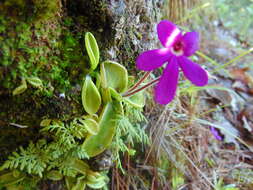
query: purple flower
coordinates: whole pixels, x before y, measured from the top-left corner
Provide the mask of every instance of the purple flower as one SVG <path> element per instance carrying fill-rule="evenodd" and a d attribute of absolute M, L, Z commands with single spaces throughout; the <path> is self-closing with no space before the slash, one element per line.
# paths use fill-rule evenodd
<path fill-rule="evenodd" d="M 157 29 L 158 37 L 164 47 L 165 48 L 151 50 L 144 52 L 138 56 L 137 61 L 137 68 L 144 71 L 151 71 L 160 67 L 164 64 L 167 64 L 159 81 L 155 88 L 155 99 L 158 103 L 163 104 L 167 104 L 172 101 L 176 93 L 177 83 L 178 83 L 179 69 L 181 68 L 186 78 L 191 81 L 194 85 L 199 86 L 203 86 L 207 84 L 208 80 L 208 76 L 205 70 L 203 69 L 197 64 L 193 62 L 186 57 L 193 55 L 199 47 L 199 36 L 197 32 L 189 32 L 182 34 L 175 24 L 167 20 L 163 20 L 158 24 Z"/>
<path fill-rule="evenodd" d="M 221 137 L 217 129 L 211 126 L 210 128 L 211 132 L 216 139 L 220 141 L 222 141 L 223 140 L 222 135 Z"/>

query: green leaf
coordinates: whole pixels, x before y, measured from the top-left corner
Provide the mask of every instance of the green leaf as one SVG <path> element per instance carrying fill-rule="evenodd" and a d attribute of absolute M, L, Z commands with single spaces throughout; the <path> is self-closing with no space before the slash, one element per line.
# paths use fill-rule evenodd
<path fill-rule="evenodd" d="M 62 179 L 63 177 L 63 175 L 58 171 L 56 170 L 52 170 L 47 173 L 47 178 L 54 181 L 58 181 Z"/>
<path fill-rule="evenodd" d="M 85 119 L 92 119 L 96 121 L 98 121 L 98 119 L 99 119 L 97 114 L 92 114 L 94 115 L 86 115 L 82 117 Z"/>
<path fill-rule="evenodd" d="M 66 176 L 65 177 L 65 182 L 67 189 L 68 190 L 72 190 L 73 186 L 75 185 L 76 179 L 77 178 Z"/>
<path fill-rule="evenodd" d="M 13 93 L 13 96 L 18 95 L 24 92 L 27 88 L 27 84 L 25 79 L 23 78 L 21 82 L 21 85 L 14 89 L 12 93 Z"/>
<path fill-rule="evenodd" d="M 97 88 L 91 79 L 91 77 L 89 76 L 87 76 L 83 85 L 82 92 L 82 103 L 85 110 L 85 111 L 91 115 L 97 112 L 101 104 L 101 97 L 99 92 Z"/>
<path fill-rule="evenodd" d="M 33 86 L 37 88 L 41 88 L 43 85 L 42 80 L 37 77 L 28 77 L 27 80 L 27 82 L 31 84 Z"/>
<path fill-rule="evenodd" d="M 45 127 L 49 126 L 52 120 L 50 119 L 44 119 L 40 122 L 40 126 Z"/>
<path fill-rule="evenodd" d="M 89 165 L 85 162 L 82 160 L 77 159 L 73 161 L 70 165 L 71 167 L 80 173 L 84 175 L 88 175 L 87 174 L 89 170 Z"/>
<path fill-rule="evenodd" d="M 95 70 L 99 62 L 99 49 L 95 38 L 92 33 L 88 32 L 85 35 L 85 44 L 88 55 L 90 59 L 91 67 L 92 70 Z"/>
<path fill-rule="evenodd" d="M 144 92 L 139 92 L 129 97 L 125 98 L 126 101 L 133 106 L 137 108 L 140 108 L 144 107 L 145 103 L 145 97 L 143 93 Z"/>
<path fill-rule="evenodd" d="M 104 69 L 104 64 L 101 64 L 100 71 L 101 78 L 100 76 L 101 82 L 101 88 L 102 86 L 101 91 L 102 97 L 104 104 L 105 104 L 112 101 L 111 96 L 111 94 L 107 84 L 106 76 L 105 67 Z"/>
<path fill-rule="evenodd" d="M 0 176 L 0 180 L 1 184 L 6 185 L 11 185 L 16 184 L 21 181 L 24 180 L 25 177 L 24 174 L 14 175 L 14 173 L 13 172 L 9 172 L 9 173 L 4 174 Z"/>
<path fill-rule="evenodd" d="M 114 89 L 110 87 L 109 88 L 111 97 L 112 97 L 118 101 L 122 101 L 122 96 Z"/>
<path fill-rule="evenodd" d="M 124 91 L 127 87 L 128 81 L 128 77 L 127 70 L 123 66 L 118 63 L 111 61 L 106 61 L 102 63 L 101 72 L 101 79 L 102 84 L 106 85 L 106 87 L 110 87 L 115 89 L 116 91 L 120 93 Z M 106 73 L 103 73 L 104 72 Z M 106 81 L 103 81 L 104 80 Z"/>
<path fill-rule="evenodd" d="M 107 183 L 103 180 L 96 182 L 91 183 L 93 182 L 87 182 L 87 184 L 90 188 L 95 189 L 102 189 L 106 184 Z"/>
<path fill-rule="evenodd" d="M 100 73 L 101 77 L 100 78 L 101 82 L 100 80 L 101 84 L 101 87 L 104 89 L 108 88 L 108 86 L 107 81 L 105 67 L 103 62 L 100 66 Z"/>
<path fill-rule="evenodd" d="M 117 126 L 116 123 L 117 118 L 119 114 L 122 114 L 123 110 L 122 105 L 117 101 L 113 101 L 108 103 L 107 103 L 100 117 L 99 124 L 99 131 L 97 135 L 95 135 L 87 137 L 83 144 L 83 147 L 87 153 L 89 157 L 93 157 L 103 152 L 111 143 Z"/>
<path fill-rule="evenodd" d="M 90 134 L 92 135 L 96 135 L 98 133 L 99 129 L 98 123 L 93 119 L 89 118 L 87 120 L 86 118 L 83 122 L 85 126 L 85 127 Z"/>
<path fill-rule="evenodd" d="M 75 186 L 73 186 L 71 190 L 85 190 L 86 184 L 85 178 L 84 180 L 83 177 L 79 177 L 77 180 L 77 184 L 76 182 Z"/>
<path fill-rule="evenodd" d="M 105 105 L 106 103 L 107 105 L 107 103 L 112 101 L 111 94 L 111 92 L 109 88 L 105 88 L 107 89 L 101 89 L 102 98 Z"/>
<path fill-rule="evenodd" d="M 178 187 L 184 184 L 184 180 L 183 176 L 178 170 L 174 169 L 172 171 L 172 189 L 175 190 L 173 189 L 178 189 Z"/>

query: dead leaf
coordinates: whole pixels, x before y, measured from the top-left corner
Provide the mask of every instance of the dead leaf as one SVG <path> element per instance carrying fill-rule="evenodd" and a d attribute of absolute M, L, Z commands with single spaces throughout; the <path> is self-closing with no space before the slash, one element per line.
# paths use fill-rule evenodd
<path fill-rule="evenodd" d="M 253 87 L 253 78 L 246 72 L 249 71 L 249 68 L 247 67 L 244 68 L 234 68 L 230 70 L 230 73 L 235 80 L 238 80 L 246 84 L 246 85 L 250 85 L 248 86 Z"/>
<path fill-rule="evenodd" d="M 206 91 L 211 97 L 216 99 L 220 101 L 222 104 L 226 105 L 231 104 L 232 99 L 231 94 L 227 91 L 223 90 L 211 89 L 207 89 Z"/>
<path fill-rule="evenodd" d="M 246 107 L 238 114 L 237 119 L 241 121 L 243 120 L 243 116 L 244 117 L 253 122 L 253 116 L 252 118 L 253 114 L 253 104 L 249 101 L 248 103 L 247 101 Z"/>
<path fill-rule="evenodd" d="M 244 92 L 248 92 L 248 88 L 247 88 L 246 84 L 239 80 L 236 80 L 232 85 L 233 88 L 237 91 Z"/>

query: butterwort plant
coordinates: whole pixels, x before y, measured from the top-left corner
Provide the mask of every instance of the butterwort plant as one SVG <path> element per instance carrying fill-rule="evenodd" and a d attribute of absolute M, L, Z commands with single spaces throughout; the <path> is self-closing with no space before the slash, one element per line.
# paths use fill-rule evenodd
<path fill-rule="evenodd" d="M 145 120 L 141 116 L 141 109 L 145 106 L 143 92 L 134 94 L 130 97 L 122 97 L 122 95 L 132 84 L 131 77 L 124 66 L 114 61 L 107 60 L 100 62 L 100 51 L 96 40 L 92 33 L 88 32 L 84 34 L 86 52 L 89 59 L 89 67 L 84 68 L 85 72 L 83 78 L 82 92 L 80 97 L 84 110 L 82 116 L 73 118 L 70 122 L 47 118 L 43 119 L 40 124 L 41 128 L 42 139 L 35 143 L 30 143 L 26 148 L 21 147 L 18 151 L 13 153 L 0 167 L 0 186 L 9 189 L 25 189 L 22 185 L 29 182 L 34 179 L 31 175 L 35 175 L 37 182 L 44 179 L 48 179 L 56 181 L 65 179 L 67 190 L 80 189 L 85 189 L 86 186 L 93 189 L 106 189 L 108 179 L 105 174 L 91 169 L 87 161 L 100 154 L 108 149 L 112 150 L 112 154 L 118 156 L 118 162 L 120 162 L 119 156 L 120 152 L 129 152 L 134 150 L 126 148 L 128 144 L 141 141 L 145 136 L 145 132 L 140 128 L 135 130 L 136 123 Z M 39 78 L 30 76 L 22 79 L 21 85 L 13 91 L 13 95 L 18 95 L 24 92 L 27 88 L 28 83 L 36 88 L 43 89 L 43 83 Z M 50 141 L 45 140 L 42 136 L 50 134 Z M 136 114 L 129 115 L 134 109 Z M 130 140 L 125 140 L 126 134 Z M 11 170 L 5 172 L 1 173 L 2 170 Z M 145 143 L 149 142 L 145 139 Z"/>
<path fill-rule="evenodd" d="M 173 23 L 167 20 L 162 20 L 157 26 L 157 31 L 158 37 L 160 41 L 164 48 L 149 50 L 144 52 L 139 55 L 136 60 L 138 69 L 141 70 L 150 72 L 164 65 L 166 66 L 160 78 L 153 82 L 157 82 L 154 92 L 155 94 L 155 101 L 161 104 L 167 104 L 171 102 L 175 96 L 178 82 L 179 75 L 179 71 L 182 70 L 186 78 L 191 81 L 194 85 L 199 86 L 205 86 L 208 82 L 208 77 L 207 72 L 196 63 L 190 60 L 188 57 L 193 55 L 199 48 L 199 35 L 196 31 L 191 32 L 187 32 L 183 34 L 177 26 Z M 126 96 L 130 95 L 132 93 L 127 93 Z"/>

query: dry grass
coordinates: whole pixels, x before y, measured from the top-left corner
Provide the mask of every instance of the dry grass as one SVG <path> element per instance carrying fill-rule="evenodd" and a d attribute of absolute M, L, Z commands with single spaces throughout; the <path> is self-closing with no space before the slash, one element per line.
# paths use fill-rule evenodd
<path fill-rule="evenodd" d="M 252 154 L 247 147 L 237 146 L 219 141 L 215 139 L 210 130 L 209 126 L 199 121 L 204 121 L 212 123 L 216 122 L 212 113 L 220 113 L 216 106 L 222 107 L 226 107 L 213 102 L 211 97 L 207 94 L 203 92 L 189 96 L 179 96 L 168 106 L 163 106 L 155 105 L 153 101 L 146 105 L 145 115 L 149 120 L 149 132 L 152 143 L 150 147 L 146 150 L 145 155 L 141 155 L 138 160 L 132 159 L 126 154 L 123 161 L 127 176 L 124 175 L 115 168 L 113 172 L 114 184 L 117 184 L 115 190 L 141 189 L 164 190 L 174 190 L 178 189 L 191 190 L 211 190 L 215 189 L 219 190 L 226 184 L 236 184 L 236 186 L 244 190 L 250 189 L 250 179 L 247 179 L 247 172 L 251 175 L 252 166 L 251 159 Z M 175 182 L 177 179 L 182 182 Z M 232 109 L 230 107 L 225 109 Z"/>
<path fill-rule="evenodd" d="M 238 188 L 244 190 L 253 190 L 252 184 L 253 174 L 252 170 L 253 164 L 252 158 L 251 145 L 246 144 L 240 137 L 237 137 L 238 145 L 230 144 L 216 140 L 210 130 L 208 123 L 217 123 L 216 119 L 214 115 L 225 114 L 229 111 L 236 116 L 239 113 L 232 111 L 232 106 L 216 100 L 209 94 L 204 91 L 200 93 L 191 94 L 187 96 L 184 94 L 179 96 L 168 106 L 160 106 L 151 101 L 149 101 L 145 108 L 145 114 L 149 121 L 148 126 L 150 137 L 152 144 L 146 150 L 144 155 L 139 155 L 138 159 L 133 159 L 128 156 L 124 157 L 124 166 L 127 175 L 124 175 L 115 168 L 113 172 L 113 179 L 117 186 L 114 190 L 127 190 L 132 189 L 137 190 L 147 190 L 145 189 L 157 190 L 238 190 Z M 181 21 L 189 10 L 204 2 L 200 0 L 187 1 L 183 0 L 169 0 L 167 4 L 168 10 L 166 13 L 168 19 L 174 22 Z M 218 63 L 210 58 L 203 58 L 204 56 L 200 56 L 199 62 L 204 63 L 207 61 L 220 68 Z M 207 47 L 209 39 L 206 35 L 207 39 L 203 43 L 207 52 L 213 50 L 213 46 Z M 214 77 L 218 78 L 220 84 L 227 82 L 216 71 Z M 224 43 L 229 46 L 229 44 L 220 42 L 220 45 L 225 48 L 234 55 L 235 50 L 230 47 L 224 47 Z M 230 189 L 223 188 L 229 184 L 235 187 Z M 213 73 L 213 68 L 209 68 L 209 72 Z M 236 93 L 232 86 L 228 87 Z M 229 79 L 230 83 L 235 79 Z M 219 45 L 216 41 L 212 42 Z M 229 60 L 220 60 L 225 62 Z"/>

